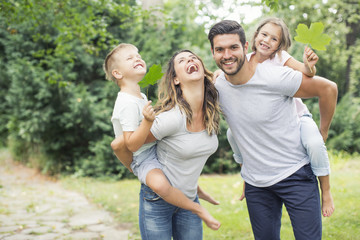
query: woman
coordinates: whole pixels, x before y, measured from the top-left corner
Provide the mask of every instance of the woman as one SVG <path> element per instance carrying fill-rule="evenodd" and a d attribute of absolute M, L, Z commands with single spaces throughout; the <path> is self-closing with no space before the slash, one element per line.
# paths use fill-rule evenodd
<path fill-rule="evenodd" d="M 159 99 L 155 108 L 157 115 L 152 127 L 147 142 L 158 140 L 157 147 L 158 160 L 164 165 L 163 171 L 172 185 L 180 190 L 191 200 L 199 202 L 197 194 L 199 176 L 209 156 L 215 152 L 218 146 L 217 134 L 219 130 L 220 112 L 218 101 L 218 94 L 212 82 L 212 73 L 206 70 L 201 59 L 189 50 L 183 50 L 174 54 L 169 62 L 166 74 L 159 86 Z M 142 239 L 189 239 L 202 239 L 202 223 L 200 218 L 192 212 L 178 208 L 164 201 L 148 187 L 142 183 L 140 194 L 139 222 Z"/>

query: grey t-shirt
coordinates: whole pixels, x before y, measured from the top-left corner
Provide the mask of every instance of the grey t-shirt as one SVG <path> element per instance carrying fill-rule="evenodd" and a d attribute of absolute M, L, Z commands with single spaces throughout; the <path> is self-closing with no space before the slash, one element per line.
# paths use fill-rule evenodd
<path fill-rule="evenodd" d="M 309 163 L 309 159 L 304 148 L 301 143 L 300 134 L 300 123 L 297 115 L 294 101 L 292 97 L 297 91 L 302 81 L 302 74 L 287 67 L 272 66 L 267 64 L 258 64 L 254 75 L 247 83 L 240 85 L 233 85 L 226 80 L 223 72 L 217 79 L 215 85 L 219 93 L 220 104 L 226 120 L 231 130 L 243 157 L 243 163 L 241 173 L 244 180 L 250 184 L 259 187 L 265 187 L 270 186 L 286 178 L 295 172 L 304 165 Z"/>
<path fill-rule="evenodd" d="M 151 132 L 158 141 L 157 144 L 157 151 L 158 159 L 163 165 L 163 171 L 172 185 L 182 191 L 189 199 L 194 200 L 197 193 L 198 179 L 206 162 L 210 155 L 216 151 L 218 146 L 218 140 L 216 134 L 209 136 L 205 130 L 200 132 L 191 132 L 187 130 L 186 123 L 186 115 L 181 113 L 178 107 L 158 115 L 152 125 Z"/>

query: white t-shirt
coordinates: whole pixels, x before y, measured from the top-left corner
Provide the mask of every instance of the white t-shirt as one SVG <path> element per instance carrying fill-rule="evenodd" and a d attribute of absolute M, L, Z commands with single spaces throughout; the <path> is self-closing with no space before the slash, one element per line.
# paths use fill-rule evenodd
<path fill-rule="evenodd" d="M 198 179 L 207 160 L 217 149 L 218 145 L 218 140 L 216 134 L 208 135 L 206 130 L 198 132 L 191 132 L 187 130 L 186 123 L 186 115 L 181 113 L 180 109 L 178 107 L 160 114 L 156 118 L 151 129 L 152 133 L 157 140 L 157 153 L 159 162 L 163 164 L 163 171 L 172 185 L 182 191 L 189 199 L 194 200 L 197 193 Z"/>
<path fill-rule="evenodd" d="M 278 53 L 273 57 L 275 58 L 265 60 L 263 63 L 264 64 L 270 64 L 278 66 L 284 66 L 287 61 L 292 57 L 289 53 L 283 50 L 281 53 L 281 57 Z M 302 101 L 301 98 L 294 98 L 294 99 L 296 106 L 297 112 L 299 117 L 301 117 L 304 115 L 310 115 L 310 112 L 307 107 Z M 248 61 L 249 59 L 250 61 L 251 56 L 255 54 L 255 52 L 254 52 L 247 54 Z"/>
<path fill-rule="evenodd" d="M 123 131 L 135 131 L 140 124 L 143 118 L 142 112 L 143 108 L 148 102 L 146 95 L 141 93 L 142 98 L 139 98 L 130 94 L 119 91 L 115 103 L 111 120 L 113 125 L 114 132 L 116 137 L 118 137 L 123 134 Z M 156 143 L 149 143 L 143 145 L 139 150 L 133 153 L 133 156 L 138 156 L 140 153 L 154 145 Z"/>
<path fill-rule="evenodd" d="M 254 75 L 247 83 L 240 85 L 233 85 L 226 80 L 223 72 L 217 79 L 215 85 L 219 93 L 219 99 L 222 111 L 235 139 L 243 158 L 243 163 L 241 173 L 244 180 L 251 185 L 259 187 L 265 187 L 270 186 L 279 182 L 292 174 L 310 161 L 301 142 L 300 133 L 300 122 L 296 112 L 295 103 L 292 96 L 297 92 L 302 80 L 302 73 L 286 67 L 263 64 L 258 64 Z"/>

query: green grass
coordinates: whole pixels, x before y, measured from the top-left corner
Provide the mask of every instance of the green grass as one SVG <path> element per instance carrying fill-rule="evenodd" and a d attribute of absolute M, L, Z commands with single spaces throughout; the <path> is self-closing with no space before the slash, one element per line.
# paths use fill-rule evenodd
<path fill-rule="evenodd" d="M 360 192 L 360 156 L 351 157 L 337 153 L 331 155 L 331 164 L 332 168 L 331 179 L 332 192 L 335 203 L 336 209 L 332 217 L 328 218 L 323 218 L 323 239 L 348 240 L 360 239 L 360 204 L 359 200 Z M 245 201 L 238 200 L 241 194 L 243 181 L 238 173 L 234 175 L 222 175 L 200 176 L 199 183 L 202 188 L 220 201 L 221 205 L 215 206 L 203 201 L 201 202 L 222 224 L 221 228 L 217 231 L 213 231 L 204 226 L 204 240 L 240 239 L 244 240 L 253 238 Z M 109 181 L 103 181 L 87 178 L 73 179 L 75 178 L 65 178 L 61 180 L 65 187 L 84 193 L 90 199 L 113 213 L 116 219 L 122 223 L 132 223 L 133 227 L 132 230 L 133 234 L 129 239 L 140 239 L 137 221 L 138 221 L 138 201 L 140 184 L 137 180 Z M 285 209 L 282 220 L 281 239 L 290 240 L 294 240 L 291 224 Z"/>

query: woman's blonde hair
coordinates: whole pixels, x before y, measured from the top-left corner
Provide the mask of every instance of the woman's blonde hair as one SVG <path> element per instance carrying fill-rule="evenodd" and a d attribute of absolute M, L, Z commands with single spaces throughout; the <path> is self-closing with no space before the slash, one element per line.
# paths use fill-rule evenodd
<path fill-rule="evenodd" d="M 175 65 L 174 60 L 177 55 L 184 52 L 188 52 L 196 56 L 200 61 L 204 69 L 205 74 L 204 79 L 204 100 L 203 104 L 204 124 L 207 132 L 210 136 L 214 133 L 219 134 L 220 112 L 220 108 L 218 100 L 218 93 L 212 81 L 213 74 L 205 68 L 203 61 L 195 54 L 189 50 L 182 50 L 175 53 L 169 61 L 168 64 L 167 70 L 159 85 L 158 92 L 158 100 L 156 105 L 155 110 L 158 114 L 162 112 L 168 111 L 172 109 L 176 106 L 178 106 L 182 112 L 186 114 L 187 119 L 188 123 L 192 124 L 192 111 L 190 106 L 184 98 L 182 92 L 180 85 L 175 85 L 174 80 L 176 76 Z"/>
<path fill-rule="evenodd" d="M 287 26 L 282 19 L 273 17 L 265 19 L 259 24 L 259 25 L 255 32 L 254 33 L 251 43 L 252 47 L 252 49 L 254 52 L 256 51 L 255 40 L 259 33 L 262 27 L 267 24 L 270 23 L 280 27 L 281 31 L 281 36 L 279 40 L 280 41 L 279 45 L 277 49 L 274 53 L 271 54 L 270 59 L 272 59 L 276 54 L 277 52 L 281 57 L 281 52 L 282 50 L 287 51 L 289 47 L 290 49 L 291 43 L 291 39 L 289 30 Z"/>

